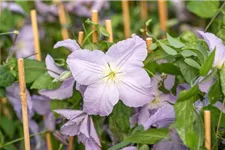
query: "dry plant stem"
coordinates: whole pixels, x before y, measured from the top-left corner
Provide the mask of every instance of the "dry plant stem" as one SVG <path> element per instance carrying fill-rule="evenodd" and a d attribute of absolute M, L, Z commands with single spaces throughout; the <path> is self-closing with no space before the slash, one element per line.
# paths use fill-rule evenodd
<path fill-rule="evenodd" d="M 147 1 L 143 0 L 141 0 L 140 3 L 141 17 L 141 18 L 143 21 L 147 20 L 148 16 L 148 10 L 147 5 Z"/>
<path fill-rule="evenodd" d="M 69 38 L 69 33 L 67 28 L 66 27 L 67 23 L 68 24 L 65 11 L 64 7 L 61 1 L 57 1 L 58 10 L 59 20 L 62 28 L 61 29 L 62 38 L 64 39 L 64 40 Z"/>
<path fill-rule="evenodd" d="M 31 16 L 32 29 L 33 31 L 34 39 L 35 53 L 37 53 L 36 58 L 38 61 L 41 61 L 40 47 L 39 38 L 38 27 L 37 23 L 37 19 L 36 10 L 31 10 L 30 14 Z"/>
<path fill-rule="evenodd" d="M 151 43 L 152 45 L 152 38 L 148 38 L 150 37 L 146 38 L 147 50 L 149 54 L 151 52 L 150 47 Z"/>
<path fill-rule="evenodd" d="M 79 31 L 78 36 L 78 45 L 79 43 L 81 47 L 82 45 L 84 34 L 84 32 L 83 31 Z"/>
<path fill-rule="evenodd" d="M 24 67 L 24 60 L 22 59 L 18 59 L 18 66 L 19 80 L 20 94 L 22 110 L 23 129 L 24 131 L 24 140 L 25 150 L 30 150 L 30 144 L 29 129 L 28 116 L 27 103 L 26 86 L 25 82 Z"/>
<path fill-rule="evenodd" d="M 167 14 L 166 1 L 164 0 L 158 0 L 158 7 L 160 22 L 160 28 L 163 34 L 163 38 L 165 38 L 166 26 L 167 18 Z"/>
<path fill-rule="evenodd" d="M 113 42 L 113 38 L 112 25 L 111 20 L 105 20 L 106 29 L 109 34 L 109 38 L 106 40 L 109 42 Z"/>
<path fill-rule="evenodd" d="M 123 16 L 124 30 L 125 38 L 129 38 L 130 36 L 130 31 L 131 33 L 130 28 L 130 22 L 129 9 L 129 5 L 127 0 L 122 0 L 122 6 Z"/>
<path fill-rule="evenodd" d="M 205 133 L 205 147 L 207 150 L 211 150 L 211 115 L 210 111 L 206 110 L 205 112 L 204 110 L 204 119 Z"/>
<path fill-rule="evenodd" d="M 93 43 L 97 43 L 98 41 L 98 34 L 96 30 L 96 28 L 93 24 L 92 28 L 93 29 L 91 30 L 96 32 L 93 32 L 92 37 L 92 41 Z M 97 10 L 93 10 L 92 13 L 92 22 L 98 24 L 98 11 Z"/>

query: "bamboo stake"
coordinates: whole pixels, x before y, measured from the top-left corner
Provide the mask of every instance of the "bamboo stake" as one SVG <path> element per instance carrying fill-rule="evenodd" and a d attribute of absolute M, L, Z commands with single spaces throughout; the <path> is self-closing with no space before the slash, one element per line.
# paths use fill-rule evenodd
<path fill-rule="evenodd" d="M 130 23 L 129 8 L 128 1 L 126 0 L 122 0 L 122 5 L 123 15 L 124 29 L 125 38 L 129 38 L 130 36 L 130 31 L 131 33 L 130 28 Z"/>
<path fill-rule="evenodd" d="M 163 36 L 165 36 L 166 29 L 167 15 L 166 1 L 164 0 L 158 0 L 158 7 L 160 22 L 160 28 L 163 33 Z"/>
<path fill-rule="evenodd" d="M 150 48 L 149 48 L 152 43 L 152 38 L 148 37 L 147 39 L 146 37 L 147 50 L 149 54 L 151 52 Z"/>
<path fill-rule="evenodd" d="M 46 133 L 46 138 L 47 148 L 48 150 L 52 150 L 51 136 L 51 134 L 48 130 Z"/>
<path fill-rule="evenodd" d="M 18 68 L 19 78 L 20 94 L 22 110 L 23 127 L 24 133 L 25 150 L 30 150 L 30 145 L 29 128 L 28 116 L 27 103 L 26 86 L 25 82 L 24 67 L 24 63 L 23 59 L 18 59 Z"/>
<path fill-rule="evenodd" d="M 61 29 L 62 38 L 64 39 L 64 40 L 69 38 L 69 33 L 67 28 L 66 27 L 66 26 L 68 23 L 66 16 L 65 10 L 63 5 L 61 1 L 57 1 L 58 10 L 59 20 L 62 28 Z"/>
<path fill-rule="evenodd" d="M 69 138 L 69 143 L 68 150 L 73 150 L 73 144 L 74 138 L 75 137 L 71 136 Z"/>
<path fill-rule="evenodd" d="M 98 11 L 97 10 L 93 10 L 92 13 L 92 22 L 96 23 L 97 25 L 98 23 Z M 92 35 L 92 41 L 95 43 L 99 42 L 98 41 L 98 35 L 97 31 L 95 31 Z M 96 30 L 96 28 L 95 26 L 92 26 L 92 31 Z"/>
<path fill-rule="evenodd" d="M 41 61 L 40 45 L 39 41 L 39 37 L 38 28 L 37 21 L 36 10 L 31 10 L 30 14 L 31 16 L 31 20 L 33 32 L 34 38 L 34 44 L 35 48 L 36 58 L 38 61 Z"/>
<path fill-rule="evenodd" d="M 81 47 L 82 45 L 84 34 L 84 32 L 83 31 L 79 31 L 78 36 L 78 42 L 80 45 Z"/>
<path fill-rule="evenodd" d="M 206 111 L 208 110 L 204 111 L 204 119 L 205 133 L 205 146 L 207 150 L 211 150 L 211 120 L 210 122 L 211 118 L 211 114 L 210 111 Z"/>
<path fill-rule="evenodd" d="M 140 5 L 141 9 L 140 7 L 141 13 L 141 18 L 144 22 L 148 17 L 148 14 L 147 1 L 143 0 L 140 1 Z"/>
<path fill-rule="evenodd" d="M 106 29 L 109 34 L 109 38 L 106 40 L 109 42 L 113 42 L 113 36 L 112 29 L 112 25 L 111 20 L 105 20 Z"/>

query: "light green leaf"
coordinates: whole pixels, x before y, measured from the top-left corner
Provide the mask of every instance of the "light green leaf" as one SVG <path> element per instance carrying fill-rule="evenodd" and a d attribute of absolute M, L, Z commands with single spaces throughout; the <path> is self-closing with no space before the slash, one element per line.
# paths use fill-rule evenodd
<path fill-rule="evenodd" d="M 167 37 L 169 44 L 176 48 L 181 48 L 185 45 L 177 39 L 176 39 L 172 37 L 167 33 Z"/>
<path fill-rule="evenodd" d="M 6 89 L 2 87 L 0 87 L 0 98 L 6 97 Z"/>
<path fill-rule="evenodd" d="M 202 67 L 194 60 L 189 58 L 185 58 L 184 61 L 185 63 L 197 69 L 200 69 Z"/>
<path fill-rule="evenodd" d="M 208 94 L 208 99 L 209 97 L 210 104 L 215 104 L 222 96 L 221 87 L 220 83 L 220 79 L 218 78 L 216 78 L 216 82 L 210 87 Z"/>
<path fill-rule="evenodd" d="M 149 26 L 152 21 L 152 19 L 150 19 L 146 21 L 145 24 L 147 26 Z"/>
<path fill-rule="evenodd" d="M 196 85 L 194 86 L 188 90 L 185 90 L 181 91 L 177 99 L 177 101 L 183 101 L 188 100 L 192 97 L 194 96 L 192 95 L 196 95 L 199 91 L 198 85 Z"/>
<path fill-rule="evenodd" d="M 200 69 L 200 75 L 202 76 L 206 76 L 207 75 L 209 71 L 212 67 L 214 60 L 215 54 L 215 50 L 212 52 L 211 53 L 204 63 Z"/>
<path fill-rule="evenodd" d="M 44 89 L 49 90 L 53 90 L 59 87 L 61 84 L 60 82 L 53 82 L 53 78 L 47 73 L 49 72 L 46 72 L 44 73 L 34 81 L 31 87 L 31 89 L 37 89 L 39 90 Z"/>
<path fill-rule="evenodd" d="M 163 43 L 159 41 L 158 41 L 163 50 L 170 55 L 174 55 L 173 56 L 177 54 L 177 51 L 168 46 Z"/>
<path fill-rule="evenodd" d="M 225 97 L 225 65 L 223 65 L 220 72 L 220 79 L 222 91 L 222 92 Z"/>
<path fill-rule="evenodd" d="M 190 50 L 183 50 L 181 53 L 182 56 L 184 57 L 197 56 L 197 54 Z"/>
<path fill-rule="evenodd" d="M 168 136 L 168 129 L 166 128 L 160 128 L 158 129 L 149 129 L 145 131 L 138 131 L 130 136 L 126 137 L 124 141 L 128 142 L 144 144 L 154 144 L 162 139 L 167 138 Z"/>
<path fill-rule="evenodd" d="M 189 1 L 187 5 L 188 10 L 203 18 L 209 18 L 214 16 L 218 10 L 219 8 L 219 0 L 215 0 L 211 1 Z"/>
<path fill-rule="evenodd" d="M 0 66 L 0 85 L 1 87 L 5 87 L 9 86 L 13 83 L 15 79 L 13 75 L 10 73 L 8 69 L 2 66 Z"/>
<path fill-rule="evenodd" d="M 107 37 L 109 37 L 109 34 L 105 28 L 101 26 L 99 26 L 99 32 L 103 35 Z"/>

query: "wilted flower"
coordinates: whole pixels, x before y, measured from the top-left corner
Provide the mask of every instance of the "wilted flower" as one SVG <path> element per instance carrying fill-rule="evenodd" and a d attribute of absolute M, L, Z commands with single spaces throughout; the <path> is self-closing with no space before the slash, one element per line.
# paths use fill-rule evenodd
<path fill-rule="evenodd" d="M 85 145 L 86 149 L 87 150 L 100 150 L 101 144 L 94 126 L 92 119 L 86 112 L 78 110 L 69 110 L 63 109 L 61 110 L 55 110 L 56 113 L 60 114 L 70 121 L 68 121 L 68 122 L 61 127 L 61 133 L 65 134 L 66 135 L 73 136 L 77 135 L 79 140 L 80 141 Z"/>
<path fill-rule="evenodd" d="M 54 90 L 46 90 L 44 89 L 39 91 L 40 94 L 48 97 L 52 99 L 58 99 L 62 100 L 71 97 L 73 94 L 73 90 L 75 81 L 73 77 L 69 77 L 69 78 L 64 80 L 59 88 L 58 88 Z M 46 66 L 48 70 L 49 75 L 56 79 L 58 79 L 62 73 L 66 71 L 64 68 L 57 66 L 54 62 L 53 58 L 49 55 L 47 55 L 45 60 Z M 73 51 L 79 50 L 80 48 L 76 41 L 69 39 L 61 41 L 60 41 L 55 44 L 54 48 L 63 47 L 65 47 L 70 50 Z M 76 85 L 76 89 L 80 91 L 82 93 L 84 92 L 85 88 L 78 83 Z"/>
<path fill-rule="evenodd" d="M 33 58 L 33 59 L 35 58 L 34 43 L 32 27 L 31 25 L 26 25 L 22 27 L 19 33 L 14 46 L 13 46 L 12 50 L 16 53 L 16 57 L 18 58 L 22 58 L 30 56 L 29 58 Z"/>
<path fill-rule="evenodd" d="M 90 114 L 98 114 L 102 116 L 109 115 L 112 111 L 114 105 L 121 99 L 125 105 L 132 107 L 139 107 L 153 100 L 154 96 L 152 92 L 152 87 L 151 83 L 150 78 L 147 73 L 143 68 L 143 60 L 147 57 L 146 44 L 142 39 L 135 35 L 135 37 L 125 40 L 113 45 L 109 49 L 105 55 L 102 51 L 96 50 L 93 51 L 87 50 L 72 51 L 74 52 L 68 56 L 67 62 L 75 80 L 82 85 L 86 85 L 87 87 L 84 93 L 84 111 Z"/>
<path fill-rule="evenodd" d="M 21 6 L 16 3 L 10 2 L 2 2 L 2 4 L 1 4 L 3 9 L 7 9 L 13 12 L 18 13 L 25 15 L 25 12 Z"/>
<path fill-rule="evenodd" d="M 214 61 L 214 66 L 220 69 L 224 63 L 225 59 L 225 45 L 224 45 L 222 40 L 214 35 L 215 34 L 209 33 L 205 33 L 202 31 L 198 31 L 198 32 L 205 40 L 208 45 L 211 52 L 215 49 L 216 49 Z"/>

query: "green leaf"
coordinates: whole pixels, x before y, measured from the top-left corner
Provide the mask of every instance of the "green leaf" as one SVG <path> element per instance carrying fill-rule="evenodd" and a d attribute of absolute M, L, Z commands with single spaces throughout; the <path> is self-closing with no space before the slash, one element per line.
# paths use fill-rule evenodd
<path fill-rule="evenodd" d="M 5 140 L 5 136 L 3 134 L 1 130 L 0 131 L 0 148 L 3 147 Z"/>
<path fill-rule="evenodd" d="M 120 101 L 114 106 L 113 112 L 110 114 L 109 119 L 109 126 L 111 130 L 118 138 L 122 140 L 123 138 L 123 134 L 127 134 L 130 128 L 130 124 L 129 119 L 131 117 L 132 113 L 132 109 L 130 107 L 126 106 Z"/>
<path fill-rule="evenodd" d="M 225 65 L 223 65 L 220 72 L 220 79 L 222 92 L 225 97 Z"/>
<path fill-rule="evenodd" d="M 215 0 L 211 1 L 189 1 L 187 5 L 188 10 L 203 18 L 209 18 L 214 16 L 218 10 L 219 6 L 219 0 Z"/>
<path fill-rule="evenodd" d="M 110 36 L 106 29 L 104 28 L 105 27 L 99 26 L 99 32 L 103 35 L 107 37 L 109 37 Z"/>
<path fill-rule="evenodd" d="M 0 85 L 1 87 L 5 87 L 9 86 L 13 83 L 15 79 L 13 75 L 12 75 L 8 69 L 2 66 L 0 66 Z"/>
<path fill-rule="evenodd" d="M 69 103 L 67 101 L 55 100 L 51 100 L 50 103 L 50 107 L 52 111 L 58 109 L 64 109 L 69 107 Z"/>
<path fill-rule="evenodd" d="M 177 51 L 168 46 L 163 43 L 159 41 L 158 41 L 163 50 L 170 55 L 174 56 L 175 55 L 177 54 Z"/>
<path fill-rule="evenodd" d="M 2 118 L 1 116 L 1 121 L 0 126 L 3 130 L 6 135 L 10 137 L 8 138 L 11 138 L 11 140 L 14 136 L 16 127 L 14 123 L 14 121 L 9 119 L 4 116 Z"/>
<path fill-rule="evenodd" d="M 196 85 L 194 86 L 188 90 L 185 90 L 181 91 L 177 99 L 177 101 L 183 101 L 188 100 L 192 97 L 194 96 L 192 95 L 196 95 L 199 91 L 198 85 Z"/>
<path fill-rule="evenodd" d="M 208 93 L 208 97 L 210 102 L 210 104 L 215 104 L 222 96 L 221 88 L 220 83 L 220 82 L 219 78 L 217 78 L 215 83 L 211 86 Z"/>
<path fill-rule="evenodd" d="M 31 87 L 31 89 L 35 89 L 40 90 L 42 89 L 53 90 L 57 88 L 61 85 L 60 82 L 53 82 L 52 83 L 53 79 L 48 73 L 49 72 L 46 72 L 44 73 L 37 78 L 33 83 Z"/>
<path fill-rule="evenodd" d="M 186 145 L 192 149 L 196 149 L 198 146 L 199 141 L 198 140 L 198 136 L 194 129 L 195 118 L 195 114 L 194 109 L 192 104 L 195 100 L 195 96 L 193 96 L 189 99 L 184 101 L 177 101 L 174 107 L 176 115 L 176 127 L 177 131 L 185 145 Z"/>
<path fill-rule="evenodd" d="M 215 49 L 209 56 L 204 63 L 200 69 L 200 75 L 202 76 L 206 76 L 207 75 L 209 71 L 212 67 L 214 61 L 215 53 Z"/>
<path fill-rule="evenodd" d="M 185 57 L 184 62 L 193 67 L 197 69 L 200 69 L 202 67 L 194 60 L 189 58 L 186 58 Z"/>
<path fill-rule="evenodd" d="M 149 26 L 152 21 L 152 19 L 150 19 L 146 21 L 145 24 L 147 26 Z"/>
<path fill-rule="evenodd" d="M 168 129 L 166 128 L 160 128 L 158 129 L 149 129 L 145 131 L 138 131 L 130 136 L 126 137 L 124 141 L 128 142 L 144 144 L 154 144 L 159 141 L 163 139 L 168 137 Z"/>
<path fill-rule="evenodd" d="M 176 39 L 172 37 L 167 33 L 167 37 L 169 44 L 176 48 L 181 48 L 185 45 L 183 43 Z"/>
<path fill-rule="evenodd" d="M 2 87 L 0 87 L 0 98 L 6 97 L 6 89 Z"/>
<path fill-rule="evenodd" d="M 182 56 L 185 57 L 196 56 L 198 55 L 194 52 L 190 50 L 183 50 L 181 53 Z"/>
<path fill-rule="evenodd" d="M 118 150 L 124 147 L 129 145 L 131 142 L 127 142 L 123 141 L 119 143 L 108 149 L 109 150 Z"/>
<path fill-rule="evenodd" d="M 163 63 L 157 66 L 157 68 L 158 72 L 163 73 L 165 73 L 175 75 L 180 75 L 181 73 L 179 68 L 173 64 L 171 63 Z"/>
<path fill-rule="evenodd" d="M 45 62 L 41 62 L 34 60 L 28 59 L 24 59 L 24 65 L 25 73 L 25 77 L 26 83 L 30 83 L 34 81 L 38 78 L 44 73 L 46 72 L 46 67 L 44 63 Z"/>
<path fill-rule="evenodd" d="M 186 31 L 183 33 L 182 34 L 180 38 L 181 40 L 182 41 L 186 43 L 190 43 L 194 42 L 198 40 L 197 36 L 195 35 L 196 34 L 190 31 Z"/>

